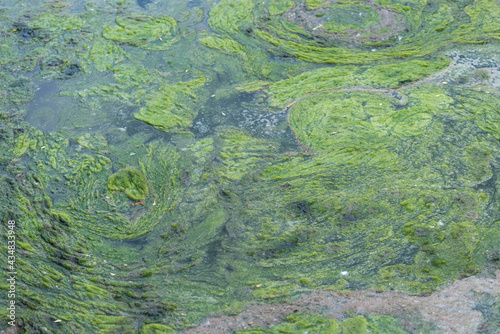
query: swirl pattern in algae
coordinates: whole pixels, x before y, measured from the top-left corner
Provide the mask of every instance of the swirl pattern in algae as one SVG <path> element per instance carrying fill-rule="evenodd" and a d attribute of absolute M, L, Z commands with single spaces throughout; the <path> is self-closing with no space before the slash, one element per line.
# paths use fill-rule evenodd
<path fill-rule="evenodd" d="M 16 262 L 1 255 L 2 266 L 16 265 L 16 330 L 27 333 L 153 333 L 210 332 L 209 315 L 238 320 L 257 307 L 280 319 L 230 328 L 245 333 L 309 332 L 374 333 L 438 332 L 444 328 L 438 317 L 427 314 L 440 309 L 423 306 L 404 316 L 391 307 L 377 313 L 373 307 L 347 308 L 335 314 L 322 307 L 271 310 L 275 307 L 331 294 L 338 300 L 351 295 L 364 303 L 373 295 L 434 301 L 448 283 L 460 279 L 470 285 L 489 279 L 500 265 L 498 183 L 500 144 L 499 6 L 495 0 L 387 0 L 365 1 L 301 0 L 247 1 L 240 0 L 145 2 L 114 0 L 86 2 L 61 0 L 0 7 L 2 44 L 0 48 L 0 217 L 5 255 L 9 220 L 16 220 Z M 498 290 L 484 288 L 480 298 L 464 292 L 468 312 L 475 297 L 474 324 L 460 327 L 458 331 L 498 332 Z M 8 317 L 8 309 L 2 306 L 0 316 Z M 0 286 L 6 293 L 11 287 L 4 282 Z M 9 303 L 5 292 L 0 301 Z"/>

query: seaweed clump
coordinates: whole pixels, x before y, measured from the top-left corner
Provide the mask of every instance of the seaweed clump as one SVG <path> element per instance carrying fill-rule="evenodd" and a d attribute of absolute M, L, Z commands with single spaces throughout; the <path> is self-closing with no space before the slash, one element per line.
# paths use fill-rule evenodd
<path fill-rule="evenodd" d="M 117 26 L 113 26 L 106 28 L 103 32 L 103 37 L 109 39 L 139 47 L 148 50 L 165 50 L 178 41 L 177 32 L 177 23 L 174 18 L 166 17 L 154 18 L 147 16 L 130 16 L 128 17 L 117 17 L 116 22 Z"/>
<path fill-rule="evenodd" d="M 149 190 L 148 186 L 147 181 L 144 175 L 137 169 L 128 167 L 119 171 L 108 178 L 107 184 L 108 190 L 113 191 L 120 191 L 124 193 L 128 198 L 134 201 L 144 201 L 149 195 Z"/>

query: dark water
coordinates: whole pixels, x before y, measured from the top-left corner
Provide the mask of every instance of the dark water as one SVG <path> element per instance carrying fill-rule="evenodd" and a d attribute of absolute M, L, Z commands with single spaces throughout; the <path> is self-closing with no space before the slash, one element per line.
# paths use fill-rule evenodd
<path fill-rule="evenodd" d="M 66 97 L 59 96 L 59 91 L 57 81 L 49 81 L 51 82 L 40 83 L 33 99 L 27 107 L 27 116 L 25 121 L 30 123 L 37 128 L 41 129 L 43 131 L 55 131 L 58 127 L 58 123 L 64 112 L 67 104 L 71 103 L 71 99 Z"/>
<path fill-rule="evenodd" d="M 137 4 L 141 7 L 145 9 L 147 9 L 147 7 L 151 2 L 152 4 L 153 0 L 137 0 Z"/>

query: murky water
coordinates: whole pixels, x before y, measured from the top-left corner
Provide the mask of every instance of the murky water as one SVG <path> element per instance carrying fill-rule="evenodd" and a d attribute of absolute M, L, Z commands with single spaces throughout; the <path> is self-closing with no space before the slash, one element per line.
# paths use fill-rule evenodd
<path fill-rule="evenodd" d="M 9 245 L 9 220 L 16 221 L 15 261 L 4 247 L 3 277 L 16 270 L 16 295 L 9 297 L 10 285 L 1 285 L 0 304 L 16 304 L 15 315 L 0 328 L 30 333 L 250 333 L 248 327 L 263 333 L 287 332 L 400 333 L 444 333 L 451 328 L 458 333 L 497 333 L 500 316 L 498 291 L 491 286 L 500 264 L 497 176 L 500 160 L 500 121 L 498 7 L 493 0 L 463 1 L 451 5 L 446 1 L 369 1 L 289 0 L 257 1 L 230 0 L 204 1 L 99 0 L 95 1 L 11 1 L 0 5 L 0 213 L 4 245 Z M 481 299 L 461 290 L 460 310 L 470 314 L 470 321 L 453 320 L 433 305 L 452 281 L 482 288 Z M 296 313 L 290 303 L 318 297 L 319 308 L 298 304 Z M 406 301 L 417 295 L 422 303 L 409 308 Z M 374 293 L 390 300 L 390 307 L 384 307 Z M 7 319 L 12 312 L 1 306 L 0 317 Z M 333 306 L 341 297 L 350 307 Z"/>
<path fill-rule="evenodd" d="M 63 111 L 62 106 L 64 106 L 64 99 L 59 98 L 58 93 L 59 93 L 56 82 L 49 82 L 40 85 L 36 92 L 33 100 L 29 105 L 27 109 L 27 116 L 25 121 L 29 123 L 43 131 L 53 131 L 57 129 L 57 123 L 60 118 Z M 69 103 L 70 98 L 65 100 Z"/>

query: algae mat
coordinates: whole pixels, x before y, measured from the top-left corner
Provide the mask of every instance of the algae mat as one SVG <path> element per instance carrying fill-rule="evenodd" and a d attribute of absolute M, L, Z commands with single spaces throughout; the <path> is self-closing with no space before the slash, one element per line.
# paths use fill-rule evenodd
<path fill-rule="evenodd" d="M 500 263 L 500 208 L 497 191 L 500 160 L 500 18 L 500 7 L 495 0 L 387 0 L 365 1 L 303 0 L 244 1 L 232 0 L 155 2 L 124 0 L 58 1 L 11 1 L 0 4 L 0 212 L 2 235 L 1 327 L 7 333 L 387 333 L 498 333 L 500 314 L 497 280 Z M 440 307 L 452 305 L 469 317 L 454 318 Z"/>

